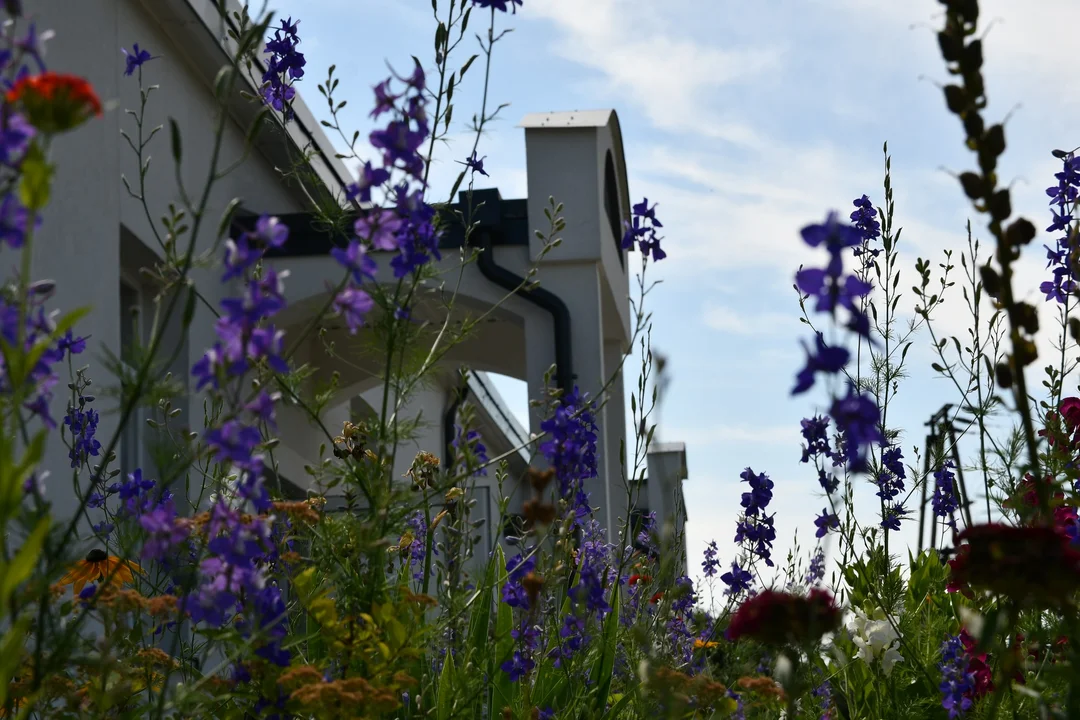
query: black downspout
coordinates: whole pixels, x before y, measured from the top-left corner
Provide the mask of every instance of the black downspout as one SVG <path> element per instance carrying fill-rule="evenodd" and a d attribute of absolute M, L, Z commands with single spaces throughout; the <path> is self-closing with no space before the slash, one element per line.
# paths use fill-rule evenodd
<path fill-rule="evenodd" d="M 454 397 L 443 416 L 444 438 L 444 454 L 443 463 L 446 470 L 450 471 L 453 465 L 455 455 L 453 445 L 455 439 L 456 422 L 458 409 L 468 394 L 468 386 L 466 381 L 456 391 Z"/>
<path fill-rule="evenodd" d="M 572 367 L 571 315 L 565 303 L 556 295 L 540 287 L 531 287 L 518 289 L 526 280 L 495 262 L 493 248 L 490 235 L 485 231 L 480 231 L 480 239 L 482 250 L 477 261 L 478 269 L 485 278 L 509 291 L 514 291 L 525 300 L 549 312 L 552 316 L 554 328 L 554 350 L 556 366 L 555 380 L 558 386 L 565 394 L 572 390 L 575 378 Z"/>

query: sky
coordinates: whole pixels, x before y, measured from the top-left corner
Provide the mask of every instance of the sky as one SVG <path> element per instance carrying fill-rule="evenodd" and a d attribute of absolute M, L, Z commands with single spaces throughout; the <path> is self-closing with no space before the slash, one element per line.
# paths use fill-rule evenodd
<path fill-rule="evenodd" d="M 967 246 L 966 222 L 988 244 L 984 218 L 974 214 L 952 174 L 974 166 L 958 120 L 947 112 L 940 88 L 947 80 L 934 33 L 944 21 L 935 0 L 712 0 L 527 0 L 515 15 L 498 16 L 497 26 L 513 30 L 496 45 L 490 84 L 491 101 L 508 104 L 480 142 L 486 169 L 504 197 L 525 197 L 524 133 L 516 125 L 527 112 L 614 108 L 620 117 L 631 198 L 657 202 L 668 258 L 649 272 L 664 283 L 650 296 L 653 348 L 668 358 L 670 383 L 661 412 L 660 439 L 686 442 L 689 478 L 684 484 L 691 576 L 699 576 L 704 545 L 715 538 L 725 566 L 735 558 L 734 534 L 745 467 L 768 473 L 775 483 L 776 558 L 785 558 L 797 533 L 804 558 L 815 545 L 813 518 L 826 505 L 811 468 L 800 463 L 800 420 L 826 408 L 823 389 L 792 398 L 789 391 L 805 357 L 799 340 L 808 336 L 791 283 L 800 263 L 822 263 L 821 256 L 800 243 L 799 230 L 834 209 L 848 214 L 853 199 L 866 193 L 877 206 L 883 203 L 884 142 L 888 142 L 900 240 L 902 318 L 912 313 L 915 258 L 930 259 L 936 284 L 945 250 L 952 248 L 956 281 L 934 321 L 937 337 L 964 336 L 967 321 L 958 253 Z M 988 118 L 1006 121 L 1008 149 L 999 168 L 1002 182 L 1012 186 L 1014 211 L 1044 228 L 1051 220 L 1044 191 L 1061 165 L 1049 151 L 1080 144 L 1074 119 L 1080 98 L 1080 75 L 1070 72 L 1074 51 L 1049 30 L 1080 24 L 1080 5 L 1070 0 L 984 0 L 980 33 L 985 36 Z M 406 71 L 414 53 L 431 68 L 434 27 L 430 0 L 271 0 L 270 8 L 302 20 L 299 29 L 308 64 L 300 92 L 318 116 L 326 107 L 314 86 L 335 63 L 346 127 L 369 131 L 370 88 L 387 76 L 387 64 Z M 960 400 L 954 387 L 929 369 L 934 355 L 927 333 L 915 335 L 904 381 L 889 412 L 889 426 L 908 429 L 899 440 L 908 463 L 924 444 L 926 420 L 945 403 Z M 450 143 L 438 151 L 432 185 L 447 189 L 467 151 L 467 123 L 478 104 L 483 75 L 479 59 L 458 91 Z M 1029 372 L 1029 385 L 1039 392 L 1056 311 L 1037 290 L 1045 275 L 1042 245 L 1053 241 L 1041 231 L 1018 268 L 1017 294 L 1039 306 L 1042 328 L 1040 359 Z M 523 382 L 501 381 L 498 388 L 520 416 L 526 415 Z M 876 500 L 862 480 L 859 517 L 872 524 Z M 459 64 L 478 48 L 468 37 L 459 50 Z M 486 29 L 487 13 L 475 12 L 470 29 Z M 973 444 L 960 441 L 965 463 L 972 459 Z M 914 541 L 914 523 L 906 523 L 902 538 Z"/>

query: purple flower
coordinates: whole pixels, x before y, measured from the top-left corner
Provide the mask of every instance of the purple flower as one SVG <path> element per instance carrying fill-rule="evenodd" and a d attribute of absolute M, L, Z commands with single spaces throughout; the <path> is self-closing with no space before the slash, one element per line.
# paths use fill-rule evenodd
<path fill-rule="evenodd" d="M 10 109 L 7 113 L 0 117 L 0 164 L 14 167 L 20 164 L 36 132 L 23 115 Z"/>
<path fill-rule="evenodd" d="M 647 197 L 639 203 L 632 206 L 632 221 L 625 224 L 625 231 L 622 240 L 622 249 L 627 250 L 632 249 L 636 241 L 640 251 L 647 259 L 651 255 L 654 262 L 666 258 L 666 253 L 660 248 L 660 238 L 655 231 L 663 226 L 655 216 L 655 203 L 652 207 L 648 206 Z"/>
<path fill-rule="evenodd" d="M 74 336 L 72 330 L 68 329 L 65 334 L 57 341 L 57 348 L 62 352 L 67 352 L 73 355 L 81 354 L 86 348 L 86 338 Z"/>
<path fill-rule="evenodd" d="M 490 175 L 485 171 L 483 163 L 486 156 L 477 159 L 475 149 L 471 156 L 463 162 L 467 169 L 472 171 L 474 173 L 478 173 L 486 177 Z"/>
<path fill-rule="evenodd" d="M 188 537 L 189 531 L 187 526 L 177 522 L 177 516 L 173 500 L 169 500 L 140 516 L 139 523 L 147 535 L 143 545 L 142 558 L 147 559 L 164 560 L 171 551 Z"/>
<path fill-rule="evenodd" d="M 825 564 L 825 559 L 824 550 L 820 547 L 818 547 L 809 565 L 808 571 L 806 579 L 807 584 L 812 585 L 819 583 L 824 578 Z"/>
<path fill-rule="evenodd" d="M 509 675 L 511 682 L 517 682 L 525 675 L 531 671 L 535 665 L 534 661 L 526 654 L 519 650 L 515 650 L 511 659 L 505 661 L 500 665 L 500 669 Z"/>
<path fill-rule="evenodd" d="M 413 569 L 413 580 L 421 580 L 424 573 L 426 554 L 427 523 L 423 511 L 417 510 L 406 519 L 406 524 L 413 534 L 413 539 L 409 547 L 410 558 Z"/>
<path fill-rule="evenodd" d="M 377 270 L 377 266 L 374 260 L 368 255 L 365 247 L 359 241 L 352 239 L 346 248 L 333 248 L 330 253 L 344 268 L 350 271 L 353 281 L 357 284 L 362 284 L 365 278 L 373 278 Z"/>
<path fill-rule="evenodd" d="M 844 436 L 845 456 L 852 472 L 864 472 L 867 467 L 866 451 L 870 444 L 875 443 L 883 446 L 887 443 L 879 428 L 880 418 L 880 411 L 871 397 L 858 391 L 853 385 L 849 384 L 846 397 L 835 399 L 829 412 L 838 430 Z"/>
<path fill-rule="evenodd" d="M 366 161 L 361 171 L 359 180 L 348 185 L 346 189 L 346 197 L 349 202 L 357 200 L 366 203 L 371 203 L 371 188 L 379 187 L 389 181 L 391 176 L 389 171 L 384 168 L 375 168 L 370 161 Z M 393 105 L 391 100 L 391 110 Z"/>
<path fill-rule="evenodd" d="M 804 392 L 812 387 L 815 381 L 815 377 L 818 372 L 833 374 L 841 372 L 848 363 L 850 356 L 849 351 L 844 348 L 825 345 L 823 334 L 819 332 L 816 336 L 816 347 L 813 352 L 803 343 L 807 353 L 807 362 L 805 367 L 797 374 L 796 385 L 790 394 L 795 395 Z"/>
<path fill-rule="evenodd" d="M 801 420 L 801 433 L 806 443 L 803 449 L 801 462 L 806 463 L 812 458 L 822 455 L 828 458 L 833 458 L 828 436 L 828 430 L 830 422 L 830 418 L 826 416 L 816 416 Z"/>
<path fill-rule="evenodd" d="M 266 41 L 265 52 L 271 56 L 267 63 L 267 68 L 262 77 L 263 85 L 262 95 L 265 103 L 280 112 L 284 112 L 286 120 L 291 118 L 292 112 L 286 106 L 296 94 L 291 82 L 303 78 L 306 61 L 303 54 L 297 51 L 296 47 L 300 40 L 297 34 L 298 21 L 294 23 L 291 18 L 281 21 L 280 27 L 275 29 L 274 36 Z"/>
<path fill-rule="evenodd" d="M 516 14 L 516 6 L 522 6 L 523 0 L 473 0 L 474 5 L 483 8 L 490 8 L 494 11 L 497 10 L 505 13 L 508 9 L 512 9 L 514 14 Z"/>
<path fill-rule="evenodd" d="M 942 678 L 939 688 L 943 696 L 942 707 L 948 711 L 949 718 L 960 718 L 972 707 L 971 694 L 975 687 L 973 674 L 968 672 L 967 654 L 960 636 L 948 636 L 941 647 L 941 661 L 938 665 Z"/>
<path fill-rule="evenodd" d="M 506 567 L 508 578 L 502 589 L 502 601 L 511 607 L 520 607 L 525 609 L 529 607 L 528 595 L 521 583 L 522 579 L 535 568 L 535 560 L 532 556 L 527 558 L 520 553 L 507 560 Z"/>
<path fill-rule="evenodd" d="M 816 537 L 822 538 L 831 530 L 839 529 L 840 525 L 839 518 L 837 514 L 829 512 L 828 508 L 824 508 L 820 516 L 815 519 L 815 525 L 817 528 Z"/>
<path fill-rule="evenodd" d="M 772 489 L 774 484 L 765 473 L 756 474 L 748 467 L 739 476 L 750 485 L 752 491 L 742 494 L 741 503 L 747 516 L 754 516 L 762 512 L 772 499 Z"/>
<path fill-rule="evenodd" d="M 717 545 L 715 541 L 710 541 L 704 552 L 704 559 L 702 563 L 702 569 L 705 577 L 712 577 L 717 574 L 719 563 L 717 559 L 718 551 Z"/>
<path fill-rule="evenodd" d="M 1059 185 L 1047 188 L 1046 192 L 1050 199 L 1050 204 L 1058 206 L 1056 210 L 1052 209 L 1053 222 L 1045 230 L 1052 233 L 1063 232 L 1055 241 L 1055 250 L 1047 247 L 1048 269 L 1053 267 L 1052 280 L 1041 283 L 1040 289 L 1046 296 L 1047 301 L 1053 300 L 1059 303 L 1064 303 L 1068 295 L 1076 290 L 1076 284 L 1067 258 L 1069 250 L 1069 229 L 1074 219 L 1073 213 L 1080 188 L 1080 160 L 1072 153 L 1054 154 L 1060 158 L 1063 165 L 1062 171 L 1055 174 Z"/>
<path fill-rule="evenodd" d="M 353 287 L 346 287 L 336 295 L 331 309 L 336 313 L 343 316 L 351 334 L 355 334 L 364 323 L 366 316 L 374 306 L 374 302 L 368 293 L 361 289 Z"/>
<path fill-rule="evenodd" d="M 229 463 L 242 467 L 248 466 L 252 460 L 252 454 L 257 446 L 261 443 L 261 435 L 258 429 L 244 424 L 238 420 L 230 420 L 220 428 L 213 428 L 207 431 L 204 438 L 209 449 L 214 452 L 215 460 L 221 463 Z"/>
<path fill-rule="evenodd" d="M 87 407 L 90 398 L 79 396 L 78 401 L 78 407 L 70 407 L 63 421 L 72 434 L 72 443 L 69 453 L 72 468 L 77 468 L 87 462 L 90 457 L 97 457 L 100 453 L 101 446 L 95 435 L 99 419 L 98 413 L 92 408 Z"/>
<path fill-rule="evenodd" d="M 900 531 L 900 523 L 908 513 L 909 511 L 900 504 L 896 504 L 885 507 L 882 515 L 881 526 L 883 529 L 896 531 Z"/>
<path fill-rule="evenodd" d="M 753 577 L 751 573 L 741 568 L 738 562 L 732 562 L 731 571 L 723 574 L 720 579 L 724 583 L 728 586 L 725 594 L 732 595 L 737 595 L 750 590 Z"/>
<path fill-rule="evenodd" d="M 560 484 L 560 496 L 567 500 L 576 493 L 582 492 L 583 482 L 597 476 L 597 442 L 598 430 L 594 416 L 595 404 L 575 386 L 572 391 L 563 396 L 556 404 L 552 416 L 541 423 L 541 431 L 548 435 L 538 448 L 555 472 Z M 579 506 L 582 498 L 577 498 Z"/>
<path fill-rule="evenodd" d="M 13 193 L 8 193 L 0 203 L 0 242 L 6 242 L 11 249 L 18 249 L 22 247 L 29 229 L 29 225 L 32 215 L 22 204 Z M 34 228 L 41 226 L 41 218 L 34 216 Z"/>
<path fill-rule="evenodd" d="M 955 529 L 955 520 L 954 515 L 959 505 L 955 490 L 955 474 L 951 471 L 955 466 L 951 459 L 945 461 L 938 470 L 934 472 L 935 483 L 932 504 L 934 515 L 944 519 L 949 526 Z"/>
<path fill-rule="evenodd" d="M 125 76 L 130 76 L 145 63 L 157 57 L 151 56 L 150 52 L 144 49 L 140 49 L 139 44 L 135 43 L 131 51 L 129 51 L 125 48 L 121 48 L 121 52 L 124 54 L 126 63 Z"/>

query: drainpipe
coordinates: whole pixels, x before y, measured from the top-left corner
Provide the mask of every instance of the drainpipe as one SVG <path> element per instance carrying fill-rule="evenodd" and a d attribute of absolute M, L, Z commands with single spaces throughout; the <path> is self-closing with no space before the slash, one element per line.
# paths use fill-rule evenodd
<path fill-rule="evenodd" d="M 463 382 L 455 394 L 454 398 L 447 408 L 443 416 L 444 440 L 444 453 L 443 464 L 448 471 L 453 467 L 454 455 L 453 443 L 455 439 L 455 432 L 458 409 L 469 393 L 467 382 Z"/>
<path fill-rule="evenodd" d="M 572 370 L 571 316 L 566 304 L 556 295 L 541 287 L 519 288 L 525 279 L 508 269 L 496 263 L 490 233 L 481 229 L 480 238 L 482 249 L 477 261 L 478 268 L 483 276 L 490 281 L 510 291 L 515 291 L 518 296 L 550 313 L 553 319 L 554 331 L 554 345 L 556 368 L 555 378 L 557 386 L 565 393 L 569 393 L 573 388 L 575 376 Z"/>

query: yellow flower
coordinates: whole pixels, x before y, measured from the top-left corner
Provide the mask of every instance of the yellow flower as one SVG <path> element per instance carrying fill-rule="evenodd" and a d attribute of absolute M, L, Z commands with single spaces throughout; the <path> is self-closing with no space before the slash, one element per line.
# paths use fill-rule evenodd
<path fill-rule="evenodd" d="M 694 642 L 694 649 L 710 649 L 718 646 L 720 644 L 716 641 L 705 641 L 697 637 Z"/>
<path fill-rule="evenodd" d="M 95 548 L 88 553 L 85 559 L 74 564 L 70 570 L 60 579 L 59 584 L 64 585 L 73 585 L 73 591 L 77 596 L 88 583 L 106 579 L 110 581 L 132 583 L 134 579 L 133 571 L 142 572 L 141 568 L 138 564 L 113 556 L 109 556 L 103 550 Z"/>

